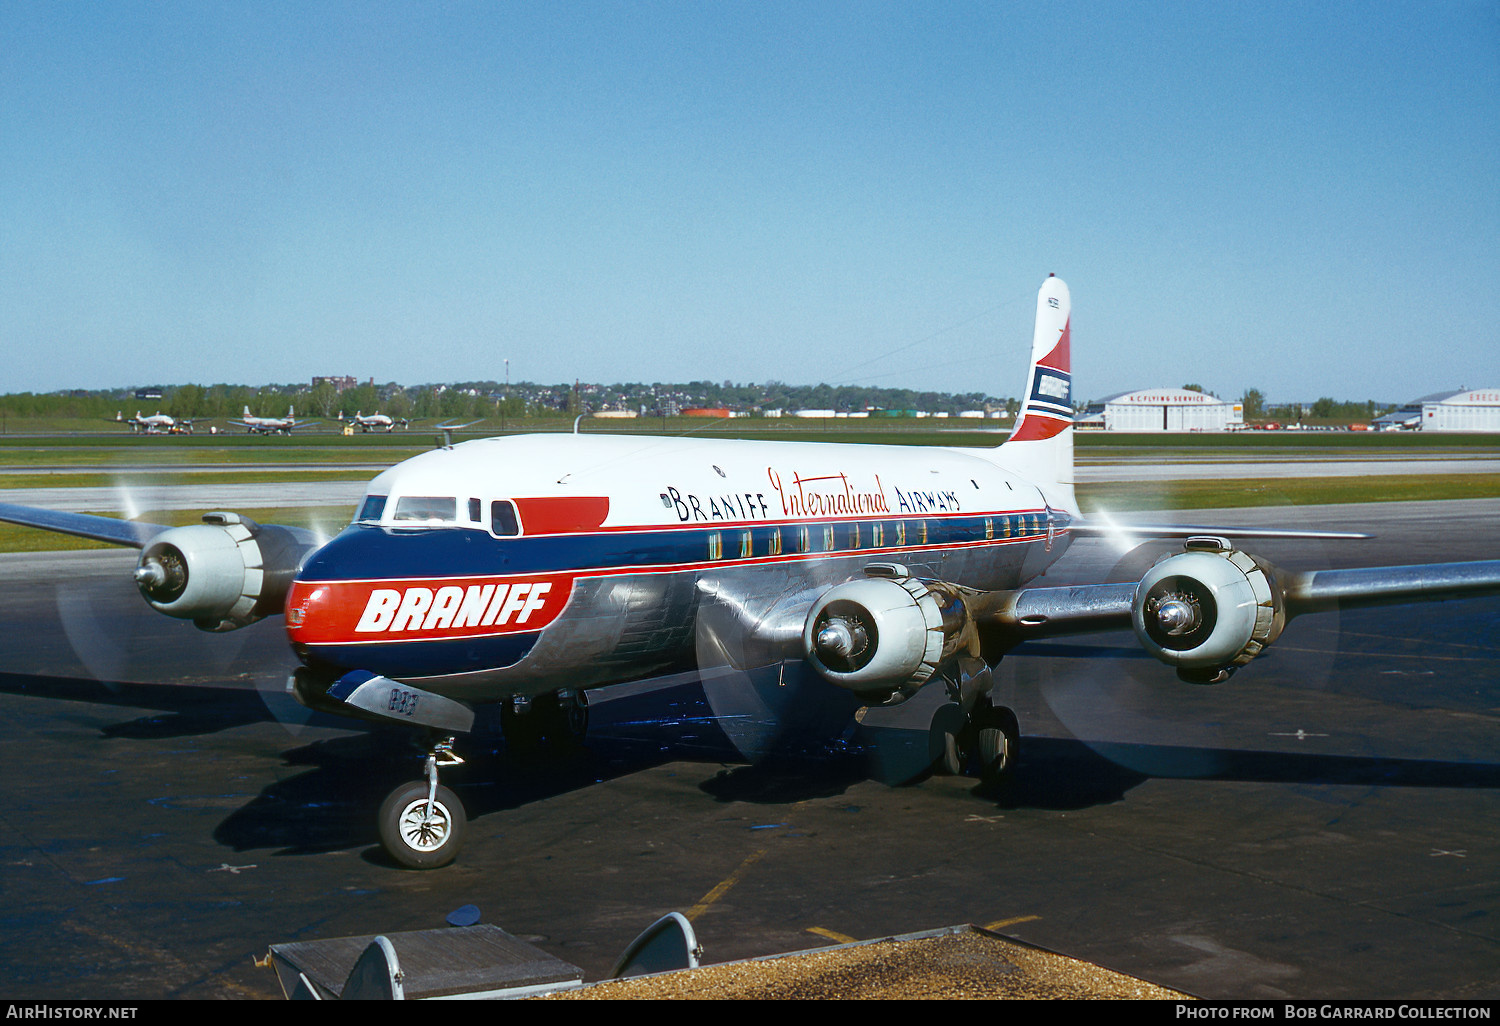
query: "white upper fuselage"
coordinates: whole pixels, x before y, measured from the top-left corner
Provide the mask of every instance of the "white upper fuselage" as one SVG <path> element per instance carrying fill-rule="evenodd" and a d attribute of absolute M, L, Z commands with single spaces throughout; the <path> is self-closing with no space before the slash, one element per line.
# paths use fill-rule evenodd
<path fill-rule="evenodd" d="M 967 512 L 1045 509 L 1049 502 L 1038 487 L 1003 469 L 995 460 L 1000 451 L 916 446 L 753 441 L 639 436 L 542 434 L 484 439 L 421 454 L 386 470 L 371 481 L 366 495 L 387 497 L 381 524 L 412 527 L 395 519 L 402 496 L 454 496 L 460 509 L 471 496 L 485 502 L 520 497 L 608 497 L 608 511 L 601 528 L 844 520 Z M 1073 514 L 1053 495 L 1053 508 Z"/>

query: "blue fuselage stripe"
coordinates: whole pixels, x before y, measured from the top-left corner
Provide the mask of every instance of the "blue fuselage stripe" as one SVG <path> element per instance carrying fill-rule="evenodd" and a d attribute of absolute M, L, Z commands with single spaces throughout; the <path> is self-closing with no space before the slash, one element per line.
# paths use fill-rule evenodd
<path fill-rule="evenodd" d="M 859 521 L 798 522 L 790 524 L 679 528 L 497 538 L 478 528 L 395 529 L 353 524 L 313 556 L 298 575 L 304 581 L 432 578 L 467 576 L 607 572 L 625 569 L 642 572 L 668 572 L 706 564 L 735 564 L 827 554 L 844 554 L 1033 540 L 1066 530 L 1071 519 L 1064 514 L 1037 512 Z"/>

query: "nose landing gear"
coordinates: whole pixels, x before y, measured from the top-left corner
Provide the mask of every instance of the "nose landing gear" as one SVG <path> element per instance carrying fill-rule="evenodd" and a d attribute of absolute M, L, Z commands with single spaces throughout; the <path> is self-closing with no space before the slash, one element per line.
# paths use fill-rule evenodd
<path fill-rule="evenodd" d="M 431 744 L 426 761 L 426 779 L 405 783 L 392 791 L 381 805 L 378 821 L 381 844 L 389 856 L 402 866 L 418 869 L 438 868 L 453 861 L 461 847 L 467 820 L 462 804 L 450 789 L 438 783 L 438 767 L 462 764 L 463 760 L 452 752 L 453 737 Z"/>

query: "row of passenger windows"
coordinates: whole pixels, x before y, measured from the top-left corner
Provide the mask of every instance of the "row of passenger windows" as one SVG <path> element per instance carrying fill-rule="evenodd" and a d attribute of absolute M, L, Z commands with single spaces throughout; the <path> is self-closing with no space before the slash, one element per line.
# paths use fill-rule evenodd
<path fill-rule="evenodd" d="M 979 540 L 1001 540 L 1036 535 L 1046 530 L 1046 517 L 1039 513 L 961 521 L 938 521 L 930 531 L 927 520 L 799 526 L 786 526 L 710 532 L 707 541 L 709 559 L 748 558 L 796 553 L 829 552 Z"/>
<path fill-rule="evenodd" d="M 1046 517 L 1041 514 L 1018 514 L 1007 516 L 937 522 L 944 537 L 933 538 L 927 520 L 809 525 L 786 525 L 730 531 L 715 531 L 708 533 L 708 558 L 713 560 L 799 553 L 842 551 L 928 544 L 937 541 L 1001 540 L 1038 534 L 1046 529 Z M 454 497 L 430 496 L 400 496 L 389 522 L 402 526 L 483 526 L 497 536 L 519 536 L 520 525 L 514 504 L 507 499 L 489 502 L 489 518 L 486 524 L 482 499 L 468 498 L 463 519 L 458 516 L 458 500 Z M 355 521 L 362 523 L 381 523 L 388 497 L 369 495 Z"/>
<path fill-rule="evenodd" d="M 488 525 L 484 520 L 483 500 L 476 498 L 467 498 L 464 519 L 458 516 L 458 498 L 450 496 L 400 496 L 390 518 L 391 523 L 403 526 L 431 526 L 480 525 L 485 526 L 496 535 L 511 536 L 520 534 L 520 527 L 514 504 L 508 500 L 491 501 Z M 356 519 L 357 523 L 378 523 L 382 521 L 388 500 L 388 496 L 370 495 L 366 499 Z"/>

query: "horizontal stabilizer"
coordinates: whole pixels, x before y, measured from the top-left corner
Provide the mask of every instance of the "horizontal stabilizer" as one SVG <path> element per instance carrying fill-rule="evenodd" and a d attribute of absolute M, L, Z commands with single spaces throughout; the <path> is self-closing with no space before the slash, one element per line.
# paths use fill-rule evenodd
<path fill-rule="evenodd" d="M 1369 539 L 1371 535 L 1359 533 L 1303 530 L 1295 530 L 1194 525 L 1160 525 L 1095 521 L 1073 521 L 1068 528 L 1069 532 L 1078 537 L 1183 538 L 1199 536 L 1212 536 L 1236 538 L 1349 540 Z"/>

